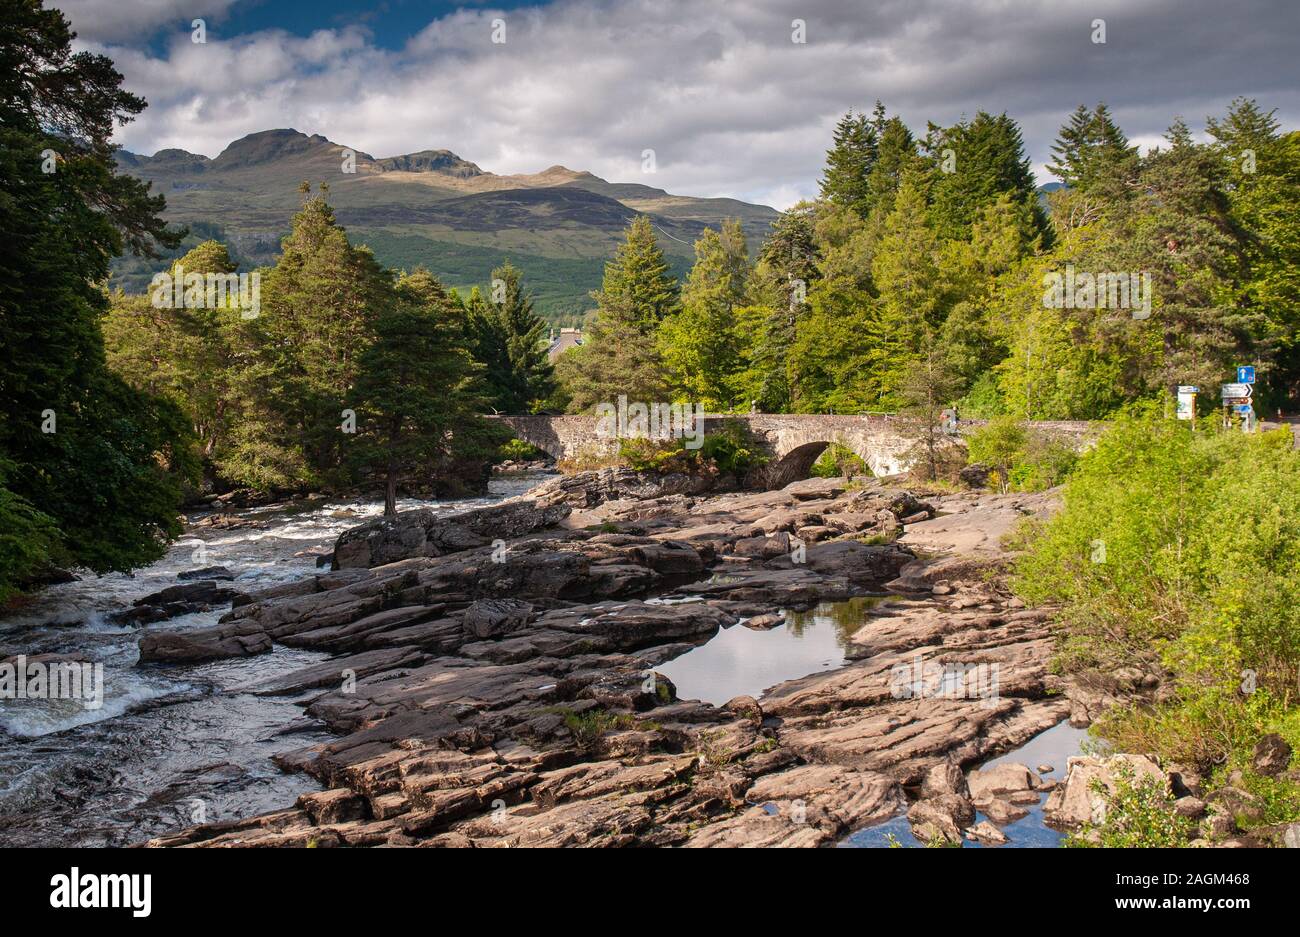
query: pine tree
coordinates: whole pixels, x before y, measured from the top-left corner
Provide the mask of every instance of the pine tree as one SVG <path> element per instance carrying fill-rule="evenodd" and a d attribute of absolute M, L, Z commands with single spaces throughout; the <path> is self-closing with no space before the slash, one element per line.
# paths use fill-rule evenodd
<path fill-rule="evenodd" d="M 877 140 L 876 129 L 864 115 L 850 111 L 839 120 L 833 134 L 833 145 L 826 155 L 826 164 L 820 186 L 821 198 L 849 207 L 865 219 L 870 209 L 870 201 L 868 181 L 876 159 Z"/>
<path fill-rule="evenodd" d="M 1123 218 L 1122 241 L 1132 262 L 1111 268 L 1149 271 L 1158 306 L 1152 318 L 1161 333 L 1162 359 L 1151 375 L 1153 385 L 1171 392 L 1178 383 L 1191 383 L 1212 386 L 1246 354 L 1254 336 L 1264 332 L 1260 311 L 1239 307 L 1230 300 L 1231 285 L 1242 272 L 1243 244 L 1230 222 L 1228 197 L 1225 188 L 1226 167 L 1213 148 L 1194 143 L 1187 125 L 1180 118 L 1167 131 L 1168 147 L 1156 149 L 1144 160 L 1140 177 L 1142 192 L 1133 211 Z"/>
<path fill-rule="evenodd" d="M 1090 196 L 1109 202 L 1121 202 L 1132 196 L 1139 166 L 1137 148 L 1129 144 L 1127 138 L 1112 118 L 1106 105 L 1100 102 L 1092 111 L 1080 104 L 1062 128 L 1052 149 L 1053 159 L 1046 167 L 1068 186 Z"/>
<path fill-rule="evenodd" d="M 640 215 L 629 227 L 625 242 L 619 247 L 614 260 L 606 264 L 602 290 L 592 294 L 598 308 L 584 344 L 562 356 L 556 366 L 557 377 L 571 397 L 570 412 L 584 412 L 600 402 L 613 402 L 622 394 L 635 401 L 650 402 L 663 401 L 668 394 L 657 344 L 657 331 L 660 323 L 680 310 L 679 288 L 655 239 L 649 219 Z"/>
<path fill-rule="evenodd" d="M 511 414 L 533 413 L 555 390 L 554 371 L 547 357 L 544 340 L 545 322 L 534 313 L 532 296 L 523 289 L 521 271 L 508 263 L 492 271 L 493 282 L 486 300 L 476 288 L 466 304 L 474 356 L 484 365 L 488 404 L 496 411 Z"/>
<path fill-rule="evenodd" d="M 818 262 L 820 251 L 813 228 L 813 205 L 803 201 L 782 214 L 772 223 L 771 230 L 760 251 L 752 282 L 753 305 L 737 311 L 742 336 L 747 338 L 745 374 L 741 378 L 741 400 L 763 412 L 785 412 L 792 404 L 792 385 L 798 383 L 798 373 L 792 370 L 790 351 L 796 339 L 798 322 L 808 309 L 808 296 L 819 275 Z"/>
<path fill-rule="evenodd" d="M 686 403 L 697 403 L 712 411 L 728 412 L 739 404 L 737 378 L 742 365 L 743 338 L 738 329 L 737 310 L 745 304 L 749 285 L 750 265 L 745 236 L 739 221 L 728 221 L 719 230 L 707 229 L 695 244 L 696 260 L 682 292 L 682 310 L 662 322 L 659 338 L 660 350 L 676 397 Z"/>
<path fill-rule="evenodd" d="M 883 219 L 893 209 L 894 199 L 906 175 L 912 174 L 919 184 L 923 184 L 920 175 L 924 168 L 916 142 L 910 130 L 898 116 L 887 117 L 883 105 L 877 102 L 873 123 L 878 142 L 876 159 L 868 180 L 868 197 L 871 213 Z"/>
<path fill-rule="evenodd" d="M 227 295 L 223 306 L 155 308 L 149 293 L 129 297 L 120 291 L 114 295 L 103 327 L 109 366 L 138 390 L 164 395 L 176 402 L 190 419 L 203 458 L 209 462 L 224 446 L 228 429 L 232 358 L 231 333 L 242 314 L 236 307 L 237 296 Z M 205 240 L 172 264 L 169 272 L 173 278 L 189 274 L 229 274 L 237 271 L 224 244 Z"/>
<path fill-rule="evenodd" d="M 924 336 L 937 334 L 946 311 L 943 307 L 943 292 L 937 265 L 937 239 L 928 222 L 928 212 L 917 173 L 908 173 L 900 186 L 893 210 L 886 220 L 884 234 L 873 261 L 872 274 L 879 291 L 879 316 L 872 333 L 874 369 L 885 398 L 895 403 L 899 402 L 907 375 L 922 352 Z"/>
<path fill-rule="evenodd" d="M 132 389 L 106 368 L 100 321 L 109 301 L 98 285 L 108 278 L 110 259 L 125 249 L 147 256 L 179 245 L 183 232 L 169 232 L 160 216 L 165 203 L 137 179 L 116 174 L 111 135 L 145 108 L 143 100 L 121 89 L 122 77 L 107 57 L 84 51 L 73 54 L 68 20 L 57 10 L 43 10 L 37 0 L 8 2 L 0 22 L 0 255 L 0 461 L 5 478 L 0 489 L 0 515 L 19 518 L 32 536 L 17 553 L 0 544 L 0 593 L 48 562 L 80 565 L 98 572 L 129 569 L 156 560 L 180 529 L 177 516 L 183 484 L 194 477 L 195 462 L 183 415 L 165 400 Z"/>
<path fill-rule="evenodd" d="M 1300 406 L 1300 218 L 1294 208 L 1300 201 L 1300 133 L 1281 134 L 1273 111 L 1264 112 L 1254 100 L 1234 99 L 1224 120 L 1208 119 L 1207 124 L 1216 152 L 1227 169 L 1226 187 L 1234 226 L 1250 234 L 1245 246 L 1246 273 L 1242 286 L 1242 303 L 1261 314 L 1268 322 L 1263 340 L 1276 351 L 1272 365 L 1261 376 L 1261 386 L 1255 390 L 1269 409 Z"/>
<path fill-rule="evenodd" d="M 348 455 L 352 466 L 368 466 L 384 477 L 385 515 L 395 514 L 399 481 L 408 474 L 422 481 L 438 474 L 464 445 L 465 441 L 483 432 L 478 412 L 483 400 L 475 393 L 476 365 L 459 342 L 463 331 L 458 308 L 435 278 L 422 269 L 400 279 L 393 290 L 391 303 L 374 318 L 375 339 L 359 358 L 359 378 L 351 396 L 357 403 L 359 431 Z"/>
<path fill-rule="evenodd" d="M 932 128 L 925 146 L 936 167 L 930 188 L 931 208 L 937 233 L 942 240 L 967 238 L 973 223 L 983 210 L 1005 195 L 1021 208 L 1022 237 L 1026 245 L 1041 240 L 1048 231 L 1046 217 L 1039 203 L 1030 161 L 1024 150 L 1023 139 L 1018 124 L 1004 113 L 996 116 L 980 111 L 971 122 L 962 121 L 950 128 Z"/>
<path fill-rule="evenodd" d="M 261 314 L 251 332 L 257 364 L 243 378 L 254 385 L 242 397 L 250 402 L 240 448 L 251 448 L 247 455 L 272 468 L 278 464 L 289 471 L 279 481 L 267 476 L 264 482 L 287 487 L 343 479 L 337 472 L 344 463 L 344 411 L 356 409 L 348 398 L 359 373 L 359 358 L 373 339 L 374 318 L 390 303 L 391 277 L 366 249 L 352 247 L 323 195 L 308 196 L 293 221 L 291 232 L 283 241 L 281 258 L 264 282 Z M 255 438 L 248 437 L 249 426 L 258 430 Z M 236 453 L 236 462 L 246 457 Z"/>

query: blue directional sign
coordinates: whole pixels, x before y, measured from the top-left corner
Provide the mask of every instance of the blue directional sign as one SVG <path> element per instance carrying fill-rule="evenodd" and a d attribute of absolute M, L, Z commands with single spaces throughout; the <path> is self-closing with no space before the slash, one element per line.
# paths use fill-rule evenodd
<path fill-rule="evenodd" d="M 1256 383 L 1255 366 L 1237 366 L 1237 383 L 1248 384 L 1252 384 Z"/>
<path fill-rule="evenodd" d="M 1242 415 L 1245 415 L 1251 413 L 1253 409 L 1251 404 L 1239 404 L 1235 406 L 1236 412 Z"/>

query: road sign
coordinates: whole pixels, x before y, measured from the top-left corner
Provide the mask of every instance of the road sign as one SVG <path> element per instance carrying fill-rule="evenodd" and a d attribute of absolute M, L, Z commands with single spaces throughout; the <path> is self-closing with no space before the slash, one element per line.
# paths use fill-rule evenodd
<path fill-rule="evenodd" d="M 1242 404 L 1237 404 L 1233 407 L 1238 414 L 1245 415 L 1253 412 L 1253 408 L 1251 404 L 1247 403 Z"/>
<path fill-rule="evenodd" d="M 1196 388 L 1188 386 L 1180 386 L 1177 401 L 1176 417 L 1180 420 L 1194 420 L 1196 409 Z"/>
<path fill-rule="evenodd" d="M 1199 393 L 1199 387 L 1194 385 L 1179 385 L 1176 392 L 1181 395 L 1186 394 L 1195 394 Z"/>
<path fill-rule="evenodd" d="M 1244 384 L 1251 385 L 1256 382 L 1255 370 L 1255 366 L 1237 366 L 1237 382 Z"/>
<path fill-rule="evenodd" d="M 1252 396 L 1253 389 L 1250 384 L 1242 383 L 1232 383 L 1222 385 L 1221 390 L 1221 398 L 1226 400 L 1230 398 L 1248 398 Z"/>

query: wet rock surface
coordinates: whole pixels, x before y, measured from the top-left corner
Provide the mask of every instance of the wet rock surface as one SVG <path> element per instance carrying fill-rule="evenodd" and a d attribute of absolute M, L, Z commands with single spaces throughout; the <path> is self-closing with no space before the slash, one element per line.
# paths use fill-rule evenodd
<path fill-rule="evenodd" d="M 459 516 L 435 518 L 417 512 L 363 525 L 339 537 L 334 570 L 242 598 L 213 629 L 146 633 L 140 647 L 145 662 L 259 653 L 276 645 L 327 651 L 334 657 L 252 689 L 259 694 L 293 695 L 336 738 L 276 756 L 284 770 L 307 772 L 325 787 L 276 813 L 191 829 L 151 841 L 153 845 L 702 846 L 825 846 L 866 825 L 906 811 L 927 839 L 974 836 L 996 843 L 997 828 L 973 827 L 974 808 L 993 783 L 1008 815 L 1018 808 L 1009 796 L 1037 787 L 1032 771 L 1010 788 L 1005 768 L 968 782 L 965 771 L 1069 717 L 1071 703 L 1047 667 L 1052 648 L 1048 611 L 1018 608 L 995 575 L 1001 555 L 987 547 L 961 560 L 917 558 L 911 533 L 941 519 L 941 507 L 885 485 L 811 479 L 778 491 L 711 495 L 643 486 L 628 475 L 585 473 L 554 480 L 526 497 Z M 842 668 L 781 683 L 758 699 L 743 695 L 721 706 L 683 699 L 656 667 L 744 620 L 755 629 L 778 626 L 781 611 L 873 592 L 901 578 L 931 587 L 871 610 L 852 639 L 851 661 Z M 984 502 L 961 495 L 970 512 L 1024 515 L 1022 499 L 985 495 Z"/>

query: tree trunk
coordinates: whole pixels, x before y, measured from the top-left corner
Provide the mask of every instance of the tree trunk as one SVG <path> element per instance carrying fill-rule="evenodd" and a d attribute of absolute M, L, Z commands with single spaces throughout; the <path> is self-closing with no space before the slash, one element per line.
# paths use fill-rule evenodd
<path fill-rule="evenodd" d="M 392 516 L 396 514 L 396 496 L 398 471 L 396 461 L 390 460 L 387 472 L 386 483 L 384 516 Z"/>

